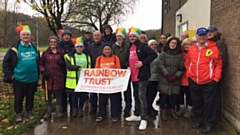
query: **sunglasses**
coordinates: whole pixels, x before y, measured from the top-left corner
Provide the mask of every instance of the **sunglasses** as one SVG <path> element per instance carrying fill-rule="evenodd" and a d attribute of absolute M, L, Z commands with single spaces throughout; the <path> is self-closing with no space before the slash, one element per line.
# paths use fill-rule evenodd
<path fill-rule="evenodd" d="M 83 46 L 76 46 L 76 48 L 83 48 Z"/>

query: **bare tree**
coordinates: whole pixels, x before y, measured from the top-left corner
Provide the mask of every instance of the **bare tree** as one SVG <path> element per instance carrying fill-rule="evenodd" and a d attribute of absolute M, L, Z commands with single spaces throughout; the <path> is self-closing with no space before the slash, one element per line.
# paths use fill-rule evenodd
<path fill-rule="evenodd" d="M 62 24 L 68 20 L 69 18 L 74 12 L 77 7 L 76 2 L 76 0 L 21 0 L 31 6 L 33 10 L 35 10 L 40 13 L 44 16 L 48 25 L 48 26 L 52 32 L 56 35 L 57 35 L 57 30 L 63 28 Z M 19 0 L 18 0 L 18 1 L 22 2 Z"/>
<path fill-rule="evenodd" d="M 128 14 L 132 14 L 133 10 L 136 5 L 138 1 L 139 0 L 81 0 L 83 1 L 78 1 L 78 5 L 81 5 L 79 9 L 75 11 L 76 13 L 72 15 L 70 20 L 68 20 L 68 22 L 74 24 L 75 27 L 89 27 L 89 26 L 95 29 L 95 30 L 99 30 L 99 28 L 102 32 L 104 25 L 108 24 L 112 25 L 113 24 L 119 24 L 127 18 Z"/>

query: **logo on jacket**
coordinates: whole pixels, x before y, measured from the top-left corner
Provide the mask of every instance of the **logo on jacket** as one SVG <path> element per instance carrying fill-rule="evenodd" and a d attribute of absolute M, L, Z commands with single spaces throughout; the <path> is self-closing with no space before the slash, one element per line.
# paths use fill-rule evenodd
<path fill-rule="evenodd" d="M 210 49 L 209 48 L 206 52 L 206 56 L 211 56 L 213 53 L 214 52 Z"/>

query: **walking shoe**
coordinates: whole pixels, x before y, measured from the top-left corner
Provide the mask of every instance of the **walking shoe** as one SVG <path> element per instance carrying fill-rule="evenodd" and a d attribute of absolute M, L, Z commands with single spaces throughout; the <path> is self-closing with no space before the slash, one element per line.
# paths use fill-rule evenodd
<path fill-rule="evenodd" d="M 35 118 L 35 117 L 30 110 L 27 114 L 27 118 L 30 120 L 36 119 Z"/>
<path fill-rule="evenodd" d="M 24 121 L 23 120 L 22 115 L 23 114 L 19 113 L 16 115 L 16 119 L 15 119 L 17 123 L 20 122 Z"/>
<path fill-rule="evenodd" d="M 78 118 L 82 118 L 83 116 L 83 111 L 82 110 L 78 110 Z"/>
<path fill-rule="evenodd" d="M 57 116 L 58 118 L 62 118 L 63 116 L 63 115 L 62 111 L 57 111 Z"/>
<path fill-rule="evenodd" d="M 72 117 L 77 117 L 78 115 L 77 109 L 73 109 Z"/>
<path fill-rule="evenodd" d="M 96 122 L 98 123 L 103 121 L 105 119 L 102 117 L 97 117 Z"/>
<path fill-rule="evenodd" d="M 185 118 L 189 118 L 194 116 L 193 113 L 193 111 L 191 111 L 187 110 L 185 114 L 182 116 Z"/>
<path fill-rule="evenodd" d="M 140 121 L 142 119 L 140 118 L 142 117 L 133 115 L 124 119 L 127 121 Z"/>
<path fill-rule="evenodd" d="M 145 130 L 147 126 L 147 121 L 145 120 L 141 120 L 139 127 L 139 130 Z"/>
<path fill-rule="evenodd" d="M 182 116 L 185 112 L 184 108 L 180 108 L 177 112 L 176 114 L 179 116 Z"/>
<path fill-rule="evenodd" d="M 118 118 L 117 117 L 113 117 L 112 120 L 113 124 L 114 123 L 118 122 Z"/>
<path fill-rule="evenodd" d="M 46 112 L 46 113 L 43 118 L 46 119 L 50 118 L 51 114 L 50 112 Z"/>

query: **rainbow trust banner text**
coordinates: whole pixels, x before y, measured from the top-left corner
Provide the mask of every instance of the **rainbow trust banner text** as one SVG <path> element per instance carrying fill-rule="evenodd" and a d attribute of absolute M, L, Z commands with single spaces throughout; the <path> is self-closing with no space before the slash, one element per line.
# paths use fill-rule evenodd
<path fill-rule="evenodd" d="M 127 88 L 128 83 L 131 71 L 127 69 L 117 69 L 98 68 L 94 69 L 82 69 L 80 73 L 80 78 L 76 87 L 75 92 L 82 92 L 101 93 L 115 93 L 123 91 L 125 91 Z"/>

